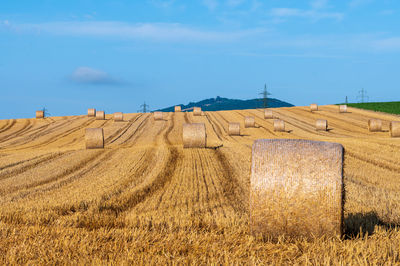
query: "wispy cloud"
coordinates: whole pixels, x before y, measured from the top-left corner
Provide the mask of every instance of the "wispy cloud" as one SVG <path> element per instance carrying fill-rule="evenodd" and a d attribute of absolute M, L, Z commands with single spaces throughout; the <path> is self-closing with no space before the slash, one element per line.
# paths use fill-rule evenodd
<path fill-rule="evenodd" d="M 270 12 L 271 15 L 276 18 L 286 18 L 295 17 L 313 19 L 313 20 L 328 19 L 342 20 L 344 16 L 344 14 L 343 13 L 335 12 L 325 12 L 317 10 L 312 9 L 310 10 L 306 10 L 294 8 L 273 8 Z"/>
<path fill-rule="evenodd" d="M 74 70 L 72 74 L 70 76 L 70 80 L 74 82 L 79 84 L 90 85 L 120 85 L 123 83 L 122 82 L 112 77 L 107 73 L 103 71 L 88 67 L 85 66 L 81 66 Z"/>
<path fill-rule="evenodd" d="M 16 30 L 34 32 L 40 34 L 46 33 L 47 34 L 71 36 L 98 37 L 111 37 L 139 39 L 158 41 L 199 41 L 224 42 L 237 40 L 252 35 L 258 34 L 266 31 L 259 28 L 234 31 L 218 31 L 202 30 L 175 23 L 135 23 L 135 24 L 120 22 L 98 21 L 86 21 L 84 22 L 55 22 L 32 24 L 18 24 L 11 26 Z"/>
<path fill-rule="evenodd" d="M 172 6 L 175 2 L 175 0 L 149 0 L 150 3 L 159 8 L 168 8 Z"/>
<path fill-rule="evenodd" d="M 227 0 L 226 3 L 229 7 L 236 7 L 240 5 L 245 1 L 243 0 Z"/>
<path fill-rule="evenodd" d="M 213 11 L 218 7 L 219 3 L 217 0 L 202 0 L 203 5 L 204 5 L 211 11 Z"/>
<path fill-rule="evenodd" d="M 368 4 L 374 1 L 375 0 L 351 0 L 351 2 L 350 0 L 348 4 L 349 6 L 349 7 L 353 8 Z"/>
<path fill-rule="evenodd" d="M 328 5 L 328 0 L 315 0 L 311 2 L 311 7 L 314 9 L 319 9 L 326 8 Z"/>
<path fill-rule="evenodd" d="M 386 38 L 377 40 L 372 43 L 372 46 L 377 49 L 380 50 L 395 50 L 400 51 L 400 37 L 393 37 L 389 38 Z"/>

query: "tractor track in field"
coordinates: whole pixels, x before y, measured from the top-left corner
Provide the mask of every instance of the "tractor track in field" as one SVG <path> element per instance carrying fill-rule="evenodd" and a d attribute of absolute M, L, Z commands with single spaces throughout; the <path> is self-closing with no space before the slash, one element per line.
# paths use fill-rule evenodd
<path fill-rule="evenodd" d="M 8 152 L 8 150 L 13 150 L 13 151 L 17 150 L 21 150 L 29 148 L 36 148 L 46 146 L 57 141 L 82 129 L 85 128 L 91 124 L 96 120 L 92 119 L 89 119 L 81 124 L 63 132 L 58 134 L 54 136 L 49 138 L 43 142 L 39 143 L 38 144 L 25 147 L 17 148 L 9 149 L 11 148 L 6 148 Z M 106 121 L 103 125 L 108 122 Z M 22 145 L 24 144 L 19 144 Z"/>
<path fill-rule="evenodd" d="M 396 173 L 400 173 L 400 166 L 397 164 L 393 162 L 391 162 L 387 160 L 380 162 L 377 161 L 372 159 L 373 157 L 368 156 L 363 156 L 358 153 L 355 152 L 350 150 L 351 149 L 346 149 L 345 153 L 346 155 L 356 159 L 373 165 L 379 168 L 382 168 Z"/>
<path fill-rule="evenodd" d="M 27 120 L 23 127 L 16 131 L 10 134 L 0 137 L 0 141 L 4 142 L 9 140 L 20 136 L 24 134 L 28 131 L 33 127 L 35 126 L 36 122 L 36 120 L 35 119 L 32 123 L 31 120 Z"/>
<path fill-rule="evenodd" d="M 4 126 L 0 129 L 0 133 L 2 133 L 8 130 L 13 127 L 16 123 L 16 119 L 11 119 L 11 123 L 10 120 L 8 120 L 5 126 Z"/>
<path fill-rule="evenodd" d="M 8 178 L 10 178 L 16 175 L 21 174 L 25 172 L 34 168 L 42 166 L 43 164 L 47 164 L 63 156 L 70 154 L 72 152 L 58 152 L 60 153 L 55 153 L 48 155 L 47 154 L 39 156 L 19 162 L 12 164 L 2 168 L 1 170 L 11 167 L 17 166 L 26 162 L 30 162 L 29 164 L 25 165 L 22 166 L 15 169 L 9 169 L 11 170 L 4 172 L 6 173 L 0 173 L 0 180 L 4 180 Z"/>
<path fill-rule="evenodd" d="M 214 112 L 216 121 L 220 120 L 216 117 L 218 116 L 221 120 L 223 120 L 226 125 L 229 125 L 229 121 L 225 118 L 224 119 L 223 115 L 217 112 Z M 223 126 L 221 122 L 220 124 L 221 126 L 224 130 L 228 137 L 227 139 L 232 140 L 236 142 L 239 142 L 239 140 L 233 136 L 230 136 L 228 130 L 226 130 Z M 239 136 L 240 138 L 240 135 Z"/>
<path fill-rule="evenodd" d="M 218 124 L 216 124 L 210 116 L 209 118 L 208 112 L 205 112 L 205 116 L 212 127 L 213 130 L 216 135 L 220 141 L 223 141 L 222 137 L 223 135 L 222 131 Z M 224 139 L 226 139 L 225 137 Z M 215 127 L 214 125 L 215 124 Z"/>
<path fill-rule="evenodd" d="M 123 141 L 122 140 L 121 144 L 129 145 L 127 146 L 131 147 L 135 144 L 127 143 L 133 139 L 133 143 L 135 143 L 135 142 L 140 135 L 142 135 L 143 131 L 142 129 L 145 127 L 150 120 L 150 116 L 151 115 L 147 116 L 143 119 L 132 133 Z M 135 134 L 138 133 L 140 134 Z"/>
<path fill-rule="evenodd" d="M 3 131 L 3 128 L 7 127 L 10 122 L 10 119 L 6 119 L 8 120 L 5 120 L 5 124 L 0 127 L 0 134 L 2 129 Z"/>
<path fill-rule="evenodd" d="M 111 144 L 113 143 L 122 137 L 131 127 L 139 118 L 143 116 L 143 114 L 140 114 L 135 117 L 129 120 L 127 125 L 126 125 L 118 130 L 113 134 L 106 139 L 104 143 Z"/>

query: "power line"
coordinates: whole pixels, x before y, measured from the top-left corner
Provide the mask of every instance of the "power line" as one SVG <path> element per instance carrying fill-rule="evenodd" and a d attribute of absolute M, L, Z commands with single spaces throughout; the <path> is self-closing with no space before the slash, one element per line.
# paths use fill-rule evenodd
<path fill-rule="evenodd" d="M 265 83 L 263 92 L 259 93 L 259 95 L 262 95 L 263 104 L 263 108 L 267 108 L 268 104 L 268 95 L 270 95 L 272 94 L 268 92 L 267 86 Z"/>

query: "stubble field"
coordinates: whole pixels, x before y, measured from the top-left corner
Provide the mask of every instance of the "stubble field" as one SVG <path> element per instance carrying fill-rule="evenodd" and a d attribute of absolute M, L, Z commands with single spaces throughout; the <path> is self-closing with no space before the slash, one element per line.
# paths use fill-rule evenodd
<path fill-rule="evenodd" d="M 202 116 L 195 116 L 191 113 L 165 113 L 163 121 L 154 121 L 152 114 L 124 114 L 125 122 L 114 122 L 111 115 L 106 115 L 106 120 L 102 121 L 85 116 L 55 117 L 43 119 L 0 120 L 0 263 L 58 263 L 164 264 L 168 262 L 190 264 L 291 264 L 385 264 L 400 263 L 400 191 L 400 138 L 389 138 L 389 121 L 400 121 L 398 116 L 349 108 L 349 113 L 338 113 L 338 106 L 321 106 L 319 112 L 310 113 L 309 107 L 273 108 L 275 116 L 285 121 L 288 132 L 274 132 L 272 121 L 263 119 L 263 110 L 250 110 L 207 112 Z M 344 173 L 345 193 L 345 234 L 343 239 L 323 239 L 290 241 L 282 237 L 278 242 L 249 235 L 249 197 L 251 150 L 253 141 L 262 138 L 284 138 L 307 139 L 342 143 L 345 149 Z M 207 130 L 207 149 L 182 149 L 182 123 L 204 122 Z M 105 149 L 85 150 L 84 128 L 104 127 Z M 368 118 L 382 118 L 384 132 L 367 132 Z M 228 136 L 228 122 L 240 122 L 242 136 Z M 328 120 L 329 131 L 315 131 L 315 121 L 319 118 Z M 244 128 L 244 116 L 255 116 L 256 128 Z"/>

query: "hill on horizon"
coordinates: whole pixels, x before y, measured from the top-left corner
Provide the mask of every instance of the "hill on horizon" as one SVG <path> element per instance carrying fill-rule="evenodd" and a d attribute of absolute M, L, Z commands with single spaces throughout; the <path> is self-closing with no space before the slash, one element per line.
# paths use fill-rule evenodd
<path fill-rule="evenodd" d="M 192 111 L 194 107 L 201 107 L 203 111 L 210 111 L 233 110 L 237 110 L 250 109 L 263 108 L 263 99 L 259 98 L 246 100 L 233 99 L 225 98 L 218 96 L 215 98 L 211 98 L 207 99 L 197 102 L 190 102 L 186 105 L 182 104 L 177 104 L 181 107 L 182 111 Z M 295 105 L 273 98 L 268 98 L 267 106 L 271 108 L 284 107 L 291 107 Z M 174 112 L 174 105 L 166 108 L 155 110 L 153 111 Z"/>

